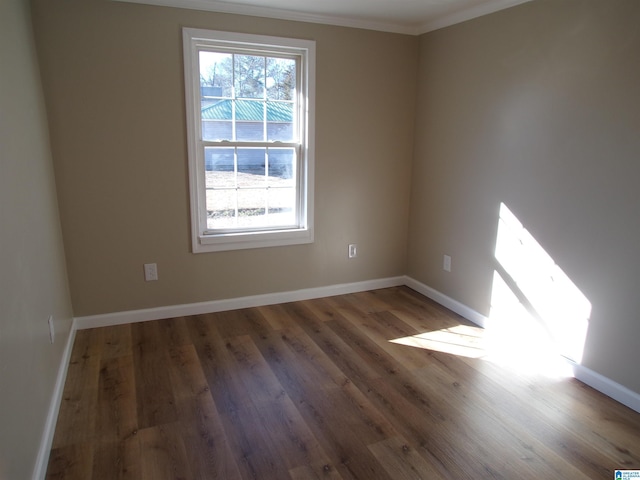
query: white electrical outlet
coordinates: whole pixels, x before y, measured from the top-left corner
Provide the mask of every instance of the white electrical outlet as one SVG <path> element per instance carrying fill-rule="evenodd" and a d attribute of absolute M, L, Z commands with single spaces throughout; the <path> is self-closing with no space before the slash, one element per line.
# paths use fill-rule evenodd
<path fill-rule="evenodd" d="M 451 256 L 447 255 L 444 255 L 443 264 L 443 269 L 448 272 L 451 272 Z"/>
<path fill-rule="evenodd" d="M 151 263 L 149 264 L 144 264 L 144 269 L 145 281 L 154 281 L 158 280 L 158 275 L 157 264 L 155 263 Z"/>
<path fill-rule="evenodd" d="M 348 256 L 349 258 L 353 258 L 357 257 L 357 244 L 349 244 L 348 249 Z"/>
<path fill-rule="evenodd" d="M 49 333 L 50 339 L 50 343 L 53 344 L 55 339 L 55 333 L 53 317 L 51 314 L 48 318 Z"/>

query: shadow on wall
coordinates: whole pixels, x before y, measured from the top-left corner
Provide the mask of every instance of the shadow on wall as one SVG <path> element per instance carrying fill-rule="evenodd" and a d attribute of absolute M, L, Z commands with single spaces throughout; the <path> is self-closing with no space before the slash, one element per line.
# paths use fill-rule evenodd
<path fill-rule="evenodd" d="M 505 204 L 500 204 L 496 243 L 490 314 L 485 328 L 465 325 L 456 325 L 436 331 L 390 340 L 395 343 L 438 351 L 461 356 L 491 361 L 522 373 L 539 374 L 555 377 L 573 376 L 573 372 L 565 358 L 577 364 L 581 362 L 591 314 L 591 303 L 541 246 Z"/>

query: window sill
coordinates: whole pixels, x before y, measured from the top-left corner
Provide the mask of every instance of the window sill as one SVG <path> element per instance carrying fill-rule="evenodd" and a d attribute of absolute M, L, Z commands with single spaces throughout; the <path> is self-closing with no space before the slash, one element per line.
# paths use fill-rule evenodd
<path fill-rule="evenodd" d="M 201 235 L 194 240 L 193 245 L 193 253 L 200 253 L 271 247 L 313 243 L 314 238 L 312 229 L 300 229 L 298 230 L 290 230 L 266 232 L 224 234 L 212 235 Z"/>

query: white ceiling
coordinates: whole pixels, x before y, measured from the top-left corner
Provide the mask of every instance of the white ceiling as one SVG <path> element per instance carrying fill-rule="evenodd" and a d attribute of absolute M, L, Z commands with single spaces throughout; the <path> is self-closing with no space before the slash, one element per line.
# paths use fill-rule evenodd
<path fill-rule="evenodd" d="M 187 8 L 192 9 L 303 21 L 417 35 L 438 29 L 526 2 L 531 0 L 224 0 L 117 0 L 128 2 Z"/>

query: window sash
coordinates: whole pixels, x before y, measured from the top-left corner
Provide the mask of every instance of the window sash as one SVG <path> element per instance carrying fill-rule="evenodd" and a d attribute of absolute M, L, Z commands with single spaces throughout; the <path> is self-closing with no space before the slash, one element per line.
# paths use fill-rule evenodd
<path fill-rule="evenodd" d="M 235 215 L 236 223 L 239 219 L 238 209 L 239 211 L 238 197 L 240 193 L 250 190 L 265 190 L 265 215 L 261 215 L 266 221 L 270 215 L 269 211 L 270 203 L 270 191 L 294 189 L 294 198 L 290 205 L 294 213 L 292 221 L 280 224 L 216 228 L 209 228 L 207 214 L 206 226 L 203 230 L 203 235 L 218 235 L 228 233 L 271 231 L 298 229 L 305 224 L 303 213 L 304 205 L 300 186 L 303 160 L 300 145 L 295 143 L 235 142 L 206 142 L 205 146 L 234 151 L 232 164 L 235 183 L 231 186 L 206 186 L 206 180 L 207 168 L 203 161 L 203 180 L 205 197 L 209 192 L 222 191 L 235 191 Z M 243 173 L 240 169 L 240 162 L 238 150 L 264 150 L 265 159 L 264 170 L 264 183 L 260 185 L 241 185 L 238 181 L 238 174 Z M 274 181 L 272 173 L 275 169 L 276 152 L 289 150 L 293 152 L 292 175 L 290 184 L 280 186 L 272 185 Z M 201 150 L 203 158 L 207 157 L 204 146 Z"/>

